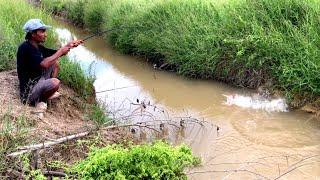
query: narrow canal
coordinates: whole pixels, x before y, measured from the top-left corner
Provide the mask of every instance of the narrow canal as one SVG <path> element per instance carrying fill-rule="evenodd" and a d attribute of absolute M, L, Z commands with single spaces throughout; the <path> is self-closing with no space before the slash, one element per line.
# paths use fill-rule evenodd
<path fill-rule="evenodd" d="M 284 100 L 280 98 L 268 99 L 261 96 L 256 92 L 251 90 L 235 88 L 219 82 L 204 80 L 195 80 L 184 78 L 173 73 L 158 70 L 141 58 L 123 55 L 113 49 L 103 41 L 102 36 L 85 42 L 85 44 L 74 49 L 68 55 L 70 59 L 78 61 L 87 72 L 96 76 L 95 86 L 98 100 L 104 105 L 112 117 L 120 121 L 153 121 L 178 120 L 190 118 L 199 122 L 189 121 L 183 131 L 173 132 L 174 127 L 167 127 L 172 130 L 166 133 L 167 139 L 175 144 L 183 142 L 191 146 L 195 154 L 203 159 L 202 166 L 189 172 L 189 179 L 231 179 L 248 178 L 252 179 L 275 178 L 289 172 L 291 172 L 283 176 L 284 179 L 315 179 L 320 176 L 320 123 L 312 115 L 297 111 L 289 111 Z M 71 39 L 80 39 L 88 35 L 82 31 L 60 21 L 54 30 L 58 35 L 62 43 Z M 145 138 L 140 132 L 140 138 Z M 200 122 L 206 120 L 208 123 Z M 142 103 L 146 107 L 141 107 Z"/>

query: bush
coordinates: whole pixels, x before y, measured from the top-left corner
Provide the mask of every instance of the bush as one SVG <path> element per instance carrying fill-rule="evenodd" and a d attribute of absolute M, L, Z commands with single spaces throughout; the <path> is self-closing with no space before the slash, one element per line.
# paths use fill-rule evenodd
<path fill-rule="evenodd" d="M 101 149 L 96 149 L 90 153 L 88 158 L 80 162 L 73 167 L 70 172 L 75 173 L 78 179 L 186 179 L 186 176 L 183 171 L 187 167 L 199 164 L 200 160 L 193 156 L 190 149 L 184 145 L 174 148 L 163 142 L 158 142 L 151 145 L 146 144 L 144 145 L 131 146 L 127 148 L 117 145 L 110 145 Z"/>

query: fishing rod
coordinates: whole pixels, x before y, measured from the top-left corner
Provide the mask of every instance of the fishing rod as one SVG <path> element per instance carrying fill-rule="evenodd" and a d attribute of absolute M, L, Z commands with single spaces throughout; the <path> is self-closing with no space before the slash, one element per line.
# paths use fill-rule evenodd
<path fill-rule="evenodd" d="M 83 39 L 82 40 L 82 41 L 86 41 L 96 36 L 101 36 L 103 34 L 116 30 L 122 29 L 125 27 L 118 27 L 110 29 L 100 32 L 98 32 L 92 35 L 88 36 Z"/>

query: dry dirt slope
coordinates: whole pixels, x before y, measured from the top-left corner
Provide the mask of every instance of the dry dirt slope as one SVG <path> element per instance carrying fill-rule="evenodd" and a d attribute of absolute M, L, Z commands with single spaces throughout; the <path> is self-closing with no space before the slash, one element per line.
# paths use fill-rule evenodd
<path fill-rule="evenodd" d="M 55 138 L 84 131 L 89 128 L 93 126 L 93 123 L 85 119 L 85 115 L 84 108 L 81 107 L 84 103 L 82 99 L 78 97 L 75 92 L 66 86 L 62 85 L 59 91 L 62 95 L 59 99 L 53 101 L 48 103 L 48 109 L 43 118 L 41 119 L 33 113 L 36 109 L 32 107 L 26 106 L 20 103 L 18 92 L 18 80 L 17 73 L 14 69 L 13 71 L 0 72 L 0 80 L 1 84 L 0 89 L 0 117 L 2 117 L 6 114 L 9 114 L 12 118 L 13 122 L 18 117 L 22 115 L 26 116 L 28 120 L 32 121 L 33 127 L 30 133 L 35 135 L 41 139 L 51 138 Z"/>

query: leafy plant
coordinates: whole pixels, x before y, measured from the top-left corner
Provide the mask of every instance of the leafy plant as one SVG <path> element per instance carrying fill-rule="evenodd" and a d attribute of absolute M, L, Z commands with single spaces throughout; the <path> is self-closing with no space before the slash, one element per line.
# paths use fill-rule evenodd
<path fill-rule="evenodd" d="M 174 148 L 163 142 L 157 142 L 153 144 L 148 144 L 125 147 L 118 145 L 110 145 L 101 149 L 95 149 L 89 154 L 88 158 L 74 165 L 69 171 L 77 177 L 75 178 L 84 179 L 186 179 L 185 173 L 183 172 L 185 168 L 199 164 L 200 160 L 194 157 L 190 149 L 184 145 L 179 146 Z"/>

